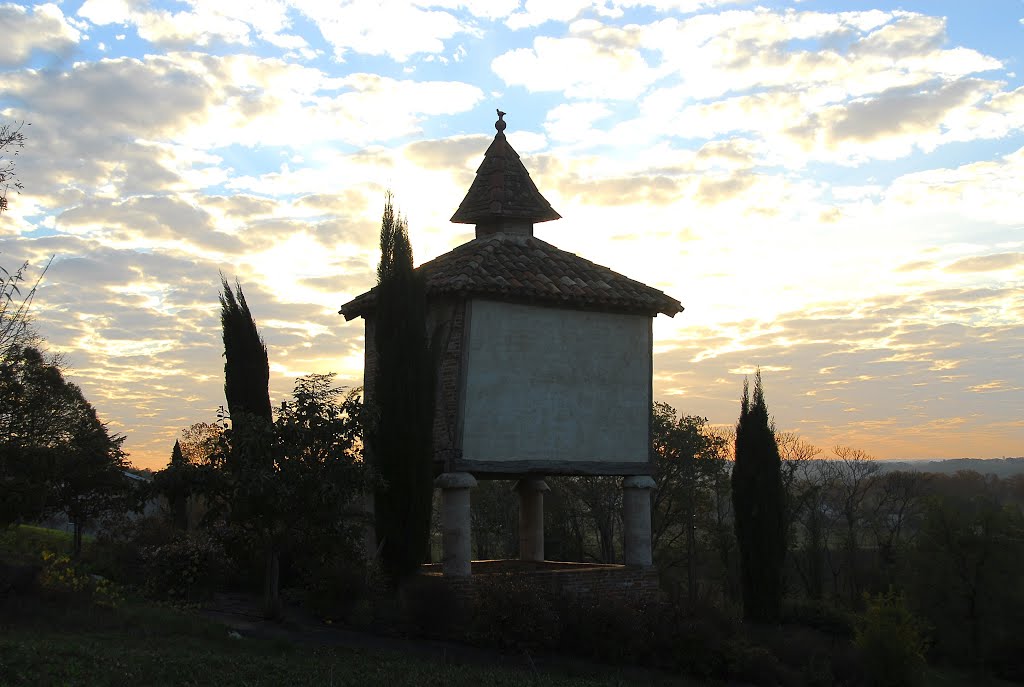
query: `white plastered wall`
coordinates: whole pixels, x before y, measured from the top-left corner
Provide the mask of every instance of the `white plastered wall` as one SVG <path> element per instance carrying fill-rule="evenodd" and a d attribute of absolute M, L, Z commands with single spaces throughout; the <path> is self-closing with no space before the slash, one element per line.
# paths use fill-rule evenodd
<path fill-rule="evenodd" d="M 645 465 L 649 459 L 649 423 L 651 408 L 651 320 L 650 316 L 589 312 L 473 299 L 468 306 L 468 344 L 464 352 L 461 431 L 462 458 L 473 461 L 632 462 Z"/>

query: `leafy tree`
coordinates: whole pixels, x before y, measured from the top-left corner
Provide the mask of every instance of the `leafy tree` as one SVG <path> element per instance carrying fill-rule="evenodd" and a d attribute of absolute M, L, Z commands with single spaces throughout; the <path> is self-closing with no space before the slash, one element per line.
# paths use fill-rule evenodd
<path fill-rule="evenodd" d="M 659 569 L 665 571 L 681 563 L 686 563 L 687 597 L 691 607 L 697 603 L 698 529 L 714 538 L 715 528 L 715 482 L 727 471 L 723 454 L 723 439 L 710 431 L 705 418 L 694 416 L 679 417 L 677 411 L 666 403 L 654 403 L 652 418 L 652 437 L 655 460 L 655 479 L 658 485 L 654 495 L 652 541 Z"/>
<path fill-rule="evenodd" d="M 330 375 L 316 375 L 300 378 L 294 390 L 292 403 L 283 403 L 274 423 L 269 395 L 269 366 L 267 350 L 238 283 L 234 292 L 222 277 L 221 314 L 225 352 L 225 390 L 231 427 L 221 434 L 210 463 L 215 469 L 208 484 L 227 506 L 231 522 L 247 530 L 263 552 L 265 560 L 264 585 L 264 614 L 271 619 L 280 616 L 280 557 L 305 533 L 339 527 L 340 511 L 347 503 L 339 494 L 352 492 L 358 485 L 347 473 L 355 459 L 356 402 L 351 398 L 339 404 L 341 390 L 332 386 Z"/>
<path fill-rule="evenodd" d="M 380 236 L 381 257 L 376 290 L 376 310 L 373 323 L 376 366 L 372 398 L 374 419 L 368 435 L 373 461 L 379 480 L 375 493 L 375 520 L 383 567 L 393 583 L 414 571 L 427 557 L 433 487 L 433 428 L 435 371 L 427 339 L 425 286 L 421 275 L 415 274 L 406 220 L 395 213 L 390 193 L 383 212 Z"/>
<path fill-rule="evenodd" d="M 0 528 L 12 523 L 40 518 L 45 511 L 49 497 L 48 490 L 49 468 L 58 450 L 67 440 L 68 415 L 71 399 L 56 361 L 46 359 L 38 349 L 28 347 L 11 350 L 0 366 Z"/>
<path fill-rule="evenodd" d="M 264 579 L 264 614 L 272 618 L 280 615 L 280 555 L 297 549 L 335 551 L 341 548 L 354 556 L 353 529 L 349 524 L 348 508 L 362 484 L 362 463 L 358 439 L 360 407 L 356 391 L 345 395 L 344 390 L 332 385 L 332 375 L 310 375 L 297 379 L 291 402 L 282 403 L 273 425 L 251 422 L 234 425 L 222 433 L 210 460 L 214 470 L 211 491 L 228 506 L 230 523 L 245 530 L 266 554 L 267 566 Z"/>
<path fill-rule="evenodd" d="M 128 465 L 127 457 L 121 447 L 125 437 L 118 435 L 110 435 L 106 427 L 99 419 L 93 407 L 85 400 L 77 386 L 68 383 L 68 394 L 72 401 L 68 441 L 54 455 L 54 476 L 50 511 L 65 512 L 73 524 L 73 556 L 77 558 L 81 551 L 83 530 L 91 522 L 106 513 L 125 510 L 137 506 L 138 493 L 133 482 L 123 474 Z"/>
<path fill-rule="evenodd" d="M 0 266 L 0 322 L 0 364 L 17 351 L 27 346 L 38 347 L 41 343 L 41 338 L 32 327 L 29 312 L 33 300 L 39 284 L 49 268 L 52 257 L 26 294 L 21 293 L 21 285 L 25 280 L 29 264 L 25 262 L 13 273 Z"/>
<path fill-rule="evenodd" d="M 210 456 L 214 451 L 223 428 L 213 423 L 199 422 L 181 430 L 178 441 L 184 460 L 191 465 L 202 465 L 208 462 Z"/>
<path fill-rule="evenodd" d="M 5 124 L 0 126 L 0 215 L 8 208 L 7 194 L 10 188 L 14 188 L 15 192 L 20 192 L 23 187 L 17 177 L 14 157 L 18 156 L 18 150 L 24 146 L 24 135 L 21 130 L 24 125 L 23 121 L 15 125 Z"/>
<path fill-rule="evenodd" d="M 740 553 L 741 585 L 745 619 L 757 622 L 774 622 L 779 618 L 782 589 L 782 577 L 785 554 L 785 499 L 781 476 L 781 458 L 765 402 L 759 370 L 755 378 L 753 398 L 749 395 L 748 382 L 744 381 L 741 412 L 736 431 L 735 462 L 732 474 L 732 490 L 735 530 Z"/>
<path fill-rule="evenodd" d="M 859 553 L 862 545 L 862 537 L 873 514 L 869 512 L 872 502 L 870 497 L 880 478 L 880 465 L 862 450 L 837 445 L 833 450 L 836 459 L 833 463 L 835 476 L 830 494 L 830 505 L 833 512 L 839 514 L 844 525 L 842 541 L 844 546 L 846 575 L 849 589 L 850 605 L 855 606 L 860 601 L 863 587 L 861 566 Z"/>
<path fill-rule="evenodd" d="M 515 482 L 504 480 L 481 480 L 473 495 L 473 507 L 471 511 L 472 540 L 475 558 L 484 560 L 508 558 L 518 556 L 517 515 L 517 499 L 514 489 Z"/>
<path fill-rule="evenodd" d="M 572 551 L 578 551 L 578 560 L 602 563 L 615 563 L 617 559 L 616 552 L 622 536 L 622 489 L 617 480 L 609 477 L 589 476 L 575 476 L 546 479 L 551 488 L 552 501 L 550 510 L 571 527 L 576 541 L 564 541 L 562 546 Z"/>
<path fill-rule="evenodd" d="M 811 600 L 821 601 L 824 591 L 825 563 L 833 561 L 829 544 L 832 533 L 838 522 L 836 515 L 831 506 L 831 496 L 834 492 L 838 472 L 831 462 L 824 460 L 808 460 L 798 464 L 796 468 L 797 474 L 792 494 L 788 500 L 793 521 L 794 540 L 799 542 L 799 552 L 794 566 L 802 581 L 805 592 Z"/>
<path fill-rule="evenodd" d="M 910 561 L 909 591 L 917 606 L 934 629 L 937 650 L 958 663 L 971 665 L 977 669 L 990 670 L 993 663 L 1015 664 L 1017 677 L 1021 676 L 1020 628 L 1024 618 L 1024 578 L 1020 573 L 1020 563 L 1024 558 L 1024 515 L 1017 506 L 1002 503 L 979 475 L 974 474 L 980 488 L 971 493 L 947 494 L 929 498 Z"/>
<path fill-rule="evenodd" d="M 64 379 L 57 360 L 45 357 L 37 348 L 25 347 L 15 351 L 0 366 L 0 526 L 65 511 L 75 526 L 75 554 L 80 550 L 82 530 L 87 523 L 107 511 L 128 507 L 130 483 L 123 473 L 128 462 L 121 448 L 123 438 L 109 433 L 77 386 Z"/>

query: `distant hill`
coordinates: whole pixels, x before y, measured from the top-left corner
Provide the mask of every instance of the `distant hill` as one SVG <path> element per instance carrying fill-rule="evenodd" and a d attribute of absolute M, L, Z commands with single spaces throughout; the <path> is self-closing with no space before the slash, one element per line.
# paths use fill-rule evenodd
<path fill-rule="evenodd" d="M 966 458 L 938 460 L 878 460 L 885 471 L 911 471 L 950 474 L 963 470 L 975 471 L 981 474 L 988 474 L 1004 477 L 1020 474 L 1024 474 L 1024 456 L 1013 458 L 985 459 Z"/>

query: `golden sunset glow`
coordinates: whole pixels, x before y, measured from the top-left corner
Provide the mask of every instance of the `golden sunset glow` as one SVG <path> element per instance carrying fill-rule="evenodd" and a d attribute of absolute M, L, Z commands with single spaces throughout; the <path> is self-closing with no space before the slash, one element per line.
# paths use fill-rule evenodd
<path fill-rule="evenodd" d="M 1024 453 L 1024 197 L 1023 6 L 1002 2 L 980 20 L 970 6 L 877 3 L 619 2 L 409 2 L 381 11 L 377 3 L 249 2 L 241 12 L 232 3 L 78 0 L 59 4 L 0 5 L 8 44 L 0 48 L 0 117 L 32 123 L 17 167 L 25 189 L 0 218 L 0 260 L 7 269 L 56 256 L 32 308 L 38 329 L 112 429 L 124 433 L 135 465 L 161 468 L 181 427 L 212 419 L 223 402 L 218 273 L 241 284 L 270 351 L 273 400 L 279 403 L 301 373 L 335 371 L 346 385 L 362 383 L 363 323 L 346 323 L 336 309 L 374 284 L 381 210 L 388 188 L 408 221 L 418 264 L 471 239 L 473 228 L 449 223 L 492 137 L 496 107 L 508 111 L 508 136 L 541 191 L 564 219 L 536 226 L 537 237 L 678 297 L 686 312 L 655 320 L 655 397 L 716 424 L 735 423 L 742 380 L 759 366 L 776 424 L 826 448 L 843 443 L 886 458 L 997 457 Z"/>

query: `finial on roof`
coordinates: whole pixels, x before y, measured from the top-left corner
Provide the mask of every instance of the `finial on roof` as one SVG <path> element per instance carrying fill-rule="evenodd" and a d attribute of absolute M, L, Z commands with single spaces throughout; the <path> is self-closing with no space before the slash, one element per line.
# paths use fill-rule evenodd
<path fill-rule="evenodd" d="M 496 135 L 484 154 L 484 158 L 477 170 L 477 174 L 460 206 L 451 218 L 451 222 L 477 225 L 477 237 L 498 232 L 532 234 L 534 223 L 559 219 L 560 216 L 538 190 L 515 150 L 510 145 L 503 132 L 507 124 L 503 119 L 505 113 L 497 108 L 498 119 L 495 123 Z"/>

